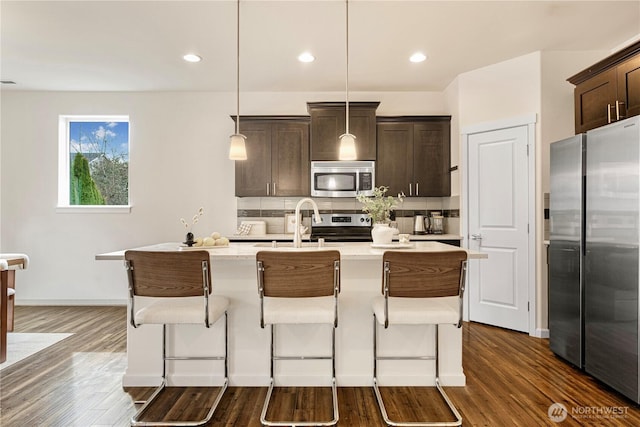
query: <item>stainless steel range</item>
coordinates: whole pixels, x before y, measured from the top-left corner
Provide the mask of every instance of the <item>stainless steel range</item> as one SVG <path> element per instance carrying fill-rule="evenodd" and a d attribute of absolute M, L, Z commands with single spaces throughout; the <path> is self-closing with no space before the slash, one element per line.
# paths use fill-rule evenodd
<path fill-rule="evenodd" d="M 312 222 L 311 240 L 315 241 L 319 238 L 323 238 L 327 241 L 371 241 L 371 218 L 366 214 L 341 214 L 334 213 L 330 214 L 321 214 L 322 223 L 317 224 Z"/>

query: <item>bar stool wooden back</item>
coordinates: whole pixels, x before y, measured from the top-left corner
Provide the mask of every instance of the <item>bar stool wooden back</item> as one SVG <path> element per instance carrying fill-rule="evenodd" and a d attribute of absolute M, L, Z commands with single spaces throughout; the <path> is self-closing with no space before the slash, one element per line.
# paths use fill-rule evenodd
<path fill-rule="evenodd" d="M 454 324 L 459 328 L 462 324 L 462 299 L 465 287 L 467 254 L 463 249 L 444 252 L 418 252 L 386 251 L 383 256 L 383 269 L 382 296 L 376 297 L 373 302 L 374 324 L 374 373 L 373 385 L 378 404 L 385 422 L 390 425 L 399 426 L 458 426 L 462 424 L 462 418 L 440 384 L 438 354 L 438 324 Z M 406 422 L 390 420 L 379 389 L 377 374 L 379 360 L 435 360 L 435 385 L 455 417 L 456 421 L 414 421 Z M 435 325 L 435 354 L 426 356 L 388 357 L 378 356 L 378 325 L 383 325 L 386 330 L 391 325 L 407 325 L 416 324 Z"/>
<path fill-rule="evenodd" d="M 270 356 L 270 383 L 261 414 L 261 424 L 268 426 L 327 426 L 337 424 L 339 418 L 335 372 L 335 329 L 338 324 L 338 295 L 340 291 L 340 252 L 333 250 L 325 251 L 261 251 L 256 254 L 258 281 L 258 288 L 260 299 L 260 326 L 270 325 L 271 333 Z M 333 419 L 326 421 L 270 421 L 266 419 L 270 400 L 275 385 L 274 376 L 274 364 L 276 360 L 317 360 L 319 359 L 332 360 L 332 373 Z M 279 324 L 329 324 L 332 328 L 332 356 L 279 356 L 275 354 L 275 326 Z"/>
<path fill-rule="evenodd" d="M 128 274 L 129 292 L 130 323 L 135 328 L 145 324 L 162 324 L 162 357 L 163 361 L 162 382 L 131 420 L 131 426 L 170 425 L 193 426 L 205 424 L 210 420 L 228 385 L 228 343 L 227 309 L 230 302 L 225 297 L 211 295 L 212 288 L 209 252 L 205 250 L 168 252 L 164 251 L 141 251 L 131 250 L 125 252 L 125 266 Z M 224 381 L 205 418 L 199 420 L 171 421 L 160 420 L 156 421 L 142 420 L 142 416 L 167 385 L 167 360 L 216 360 L 224 362 Z M 224 356 L 173 357 L 167 355 L 167 325 L 186 324 L 201 324 L 208 328 L 225 316 Z M 135 308 L 137 297 L 154 297 L 154 301 L 140 309 Z"/>

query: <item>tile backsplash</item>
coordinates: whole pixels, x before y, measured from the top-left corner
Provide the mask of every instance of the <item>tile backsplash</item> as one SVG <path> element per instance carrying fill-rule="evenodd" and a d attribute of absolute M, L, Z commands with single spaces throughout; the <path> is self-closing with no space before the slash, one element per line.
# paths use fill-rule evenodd
<path fill-rule="evenodd" d="M 445 234 L 460 234 L 460 227 L 459 196 L 451 197 L 423 198 L 405 198 L 403 202 L 399 203 L 394 212 L 400 233 L 411 233 L 413 229 L 413 215 L 427 215 L 434 211 L 441 212 L 445 219 Z M 267 233 L 274 234 L 285 233 L 285 215 L 294 213 L 296 205 L 301 198 L 271 197 L 245 197 L 237 199 L 237 225 L 244 221 L 263 220 L 267 225 Z M 361 213 L 362 204 L 354 198 L 314 198 L 321 213 Z M 304 204 L 302 212 L 303 216 L 303 225 L 310 227 L 312 211 L 308 204 Z"/>

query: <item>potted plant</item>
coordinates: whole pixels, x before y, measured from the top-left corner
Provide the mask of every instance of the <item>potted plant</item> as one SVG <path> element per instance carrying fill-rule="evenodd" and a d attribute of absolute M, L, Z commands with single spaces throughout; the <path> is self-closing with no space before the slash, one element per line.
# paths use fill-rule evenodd
<path fill-rule="evenodd" d="M 357 200 L 363 204 L 362 211 L 366 213 L 371 217 L 373 225 L 372 232 L 373 243 L 377 245 L 384 244 L 390 244 L 393 238 L 394 230 L 389 227 L 390 217 L 390 212 L 397 206 L 396 198 L 385 195 L 388 190 L 387 186 L 381 186 L 373 189 L 373 197 L 368 197 L 361 195 L 356 196 Z M 399 194 L 397 198 L 401 203 L 403 199 L 403 195 Z"/>

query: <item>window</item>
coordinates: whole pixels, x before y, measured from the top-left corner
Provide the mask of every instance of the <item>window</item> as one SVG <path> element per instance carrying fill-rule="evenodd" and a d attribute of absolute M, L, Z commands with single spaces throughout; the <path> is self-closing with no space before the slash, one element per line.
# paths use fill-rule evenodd
<path fill-rule="evenodd" d="M 114 211 L 114 212 L 129 211 L 129 116 L 59 116 L 59 165 L 58 188 L 58 208 L 65 210 L 91 211 L 95 210 L 99 212 Z"/>

